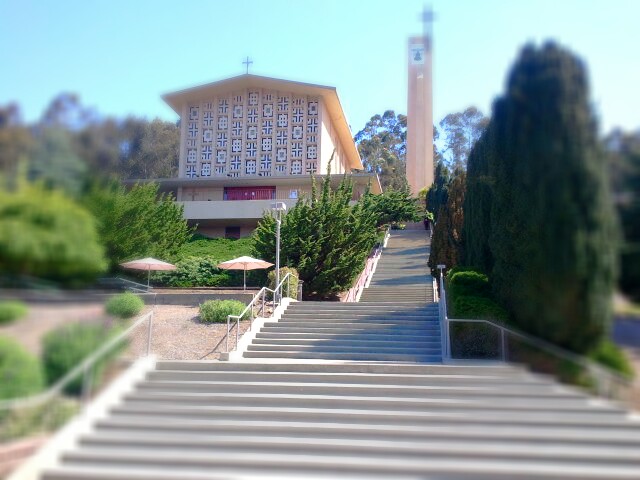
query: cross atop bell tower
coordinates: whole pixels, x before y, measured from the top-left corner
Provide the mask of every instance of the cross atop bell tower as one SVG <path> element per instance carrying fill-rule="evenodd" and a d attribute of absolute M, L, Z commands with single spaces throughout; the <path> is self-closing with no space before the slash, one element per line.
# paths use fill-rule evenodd
<path fill-rule="evenodd" d="M 423 23 L 423 35 L 409 38 L 408 47 L 408 76 L 407 141 L 406 174 L 412 194 L 417 195 L 420 190 L 433 184 L 434 176 L 433 141 L 432 84 L 432 27 L 434 16 L 433 11 L 426 6 L 420 17 Z"/>

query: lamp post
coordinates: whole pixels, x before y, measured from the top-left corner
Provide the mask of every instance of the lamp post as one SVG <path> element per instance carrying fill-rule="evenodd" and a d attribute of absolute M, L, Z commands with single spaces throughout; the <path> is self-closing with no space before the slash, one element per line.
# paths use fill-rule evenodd
<path fill-rule="evenodd" d="M 275 294 L 274 303 L 277 301 L 279 305 L 281 296 L 279 293 L 278 287 L 280 283 L 280 239 L 281 217 L 283 212 L 286 212 L 287 207 L 284 202 L 276 202 L 271 205 L 271 209 L 275 212 L 276 226 L 276 286 L 276 290 Z"/>

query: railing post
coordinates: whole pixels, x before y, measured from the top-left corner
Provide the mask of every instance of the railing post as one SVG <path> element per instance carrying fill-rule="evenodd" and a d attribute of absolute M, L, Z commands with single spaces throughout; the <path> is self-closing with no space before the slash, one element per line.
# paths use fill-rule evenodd
<path fill-rule="evenodd" d="M 236 331 L 236 336 L 235 349 L 239 348 L 238 347 L 239 335 L 240 321 L 240 317 L 237 318 Z"/>
<path fill-rule="evenodd" d="M 82 401 L 83 405 L 87 405 L 89 403 L 91 390 L 92 376 L 92 365 L 87 365 L 84 370 L 83 374 L 82 393 Z"/>
<path fill-rule="evenodd" d="M 303 282 L 298 276 L 298 284 L 297 299 L 298 301 L 302 301 L 303 283 Z"/>
<path fill-rule="evenodd" d="M 264 319 L 265 303 L 265 299 L 266 291 L 263 287 L 262 292 L 262 302 L 261 313 L 261 317 L 263 317 Z"/>
<path fill-rule="evenodd" d="M 226 350 L 225 350 L 228 354 L 229 350 L 229 344 L 230 326 L 230 315 L 228 315 L 227 318 L 227 326 L 226 345 Z"/>
<path fill-rule="evenodd" d="M 288 274 L 287 279 L 287 297 L 291 298 L 290 287 L 290 282 L 291 276 L 292 275 Z"/>
<path fill-rule="evenodd" d="M 154 313 L 153 311 L 149 313 L 148 327 L 147 334 L 148 336 L 147 341 L 147 345 L 146 356 L 149 356 L 151 352 L 152 333 L 153 319 Z"/>
<path fill-rule="evenodd" d="M 506 348 L 505 333 L 505 329 L 501 327 L 500 329 L 501 333 L 501 345 L 502 361 L 506 363 Z"/>

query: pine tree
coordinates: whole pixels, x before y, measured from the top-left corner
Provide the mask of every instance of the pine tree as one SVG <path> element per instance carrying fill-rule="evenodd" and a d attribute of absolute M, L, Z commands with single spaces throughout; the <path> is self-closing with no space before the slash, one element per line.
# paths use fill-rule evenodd
<path fill-rule="evenodd" d="M 467 188 L 464 206 L 464 215 L 463 236 L 465 247 L 465 264 L 489 273 L 493 265 L 493 259 L 489 244 L 489 240 L 491 229 L 491 209 L 493 180 L 489 171 L 489 165 L 493 147 L 492 131 L 489 125 L 482 136 L 474 146 L 469 156 L 467 168 Z"/>
<path fill-rule="evenodd" d="M 496 295 L 511 312 L 515 321 L 524 329 L 577 352 L 585 352 L 595 347 L 605 334 L 611 314 L 611 300 L 615 274 L 616 235 L 607 184 L 605 164 L 597 139 L 596 125 L 589 106 L 587 77 L 584 64 L 569 52 L 553 44 L 548 44 L 541 48 L 525 47 L 510 74 L 506 95 L 494 104 L 493 123 L 495 146 L 489 168 L 495 178 L 491 216 L 491 250 L 495 261 L 492 273 L 492 282 Z"/>

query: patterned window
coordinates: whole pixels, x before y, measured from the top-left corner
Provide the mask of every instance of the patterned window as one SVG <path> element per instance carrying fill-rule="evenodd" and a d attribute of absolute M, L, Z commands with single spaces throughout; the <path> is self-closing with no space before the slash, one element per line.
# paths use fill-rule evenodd
<path fill-rule="evenodd" d="M 273 121 L 271 120 L 265 120 L 262 125 L 262 134 L 265 135 L 271 135 L 272 133 Z"/>
<path fill-rule="evenodd" d="M 257 142 L 248 142 L 246 146 L 246 151 L 247 157 L 255 157 L 257 152 L 256 143 Z"/>
<path fill-rule="evenodd" d="M 215 169 L 215 175 L 218 176 L 224 175 L 226 170 L 225 166 L 216 166 Z"/>
<path fill-rule="evenodd" d="M 278 127 L 287 127 L 288 125 L 288 115 L 286 114 L 278 114 L 278 116 L 277 123 Z"/>
<path fill-rule="evenodd" d="M 302 98 L 298 97 L 300 98 L 296 98 L 293 100 L 293 104 L 296 106 L 303 106 L 305 102 L 304 98 Z"/>
<path fill-rule="evenodd" d="M 204 105 L 203 106 L 204 110 L 212 110 L 213 106 L 213 103 L 211 102 L 206 102 L 202 104 Z"/>
<path fill-rule="evenodd" d="M 242 118 L 243 116 L 243 106 L 241 105 L 234 105 L 233 110 L 233 118 Z"/>
<path fill-rule="evenodd" d="M 203 116 L 204 120 L 203 121 L 203 125 L 206 126 L 212 126 L 214 125 L 213 120 L 214 122 L 214 116 L 213 112 L 205 112 Z"/>
<path fill-rule="evenodd" d="M 264 104 L 263 107 L 263 116 L 269 118 L 271 118 L 273 115 L 273 104 Z"/>
<path fill-rule="evenodd" d="M 317 137 L 314 133 L 314 135 L 307 135 L 307 142 L 310 143 L 317 143 Z"/>
<path fill-rule="evenodd" d="M 256 93 L 255 91 L 249 93 L 249 105 L 257 105 L 259 96 L 257 91 Z"/>
<path fill-rule="evenodd" d="M 304 131 L 302 126 L 294 126 L 292 130 L 292 138 L 295 139 L 302 139 L 303 135 L 303 131 Z"/>
<path fill-rule="evenodd" d="M 227 129 L 228 123 L 228 117 L 226 116 L 220 116 L 218 119 L 218 129 L 221 130 Z"/>
<path fill-rule="evenodd" d="M 288 136 L 288 132 L 285 130 L 279 130 L 277 133 L 277 142 L 276 140 L 277 145 L 287 145 Z"/>
<path fill-rule="evenodd" d="M 187 163 L 195 163 L 197 159 L 197 150 L 193 148 L 194 149 L 188 149 L 187 152 Z"/>
<path fill-rule="evenodd" d="M 273 99 L 273 95 L 270 93 L 265 93 L 263 96 L 263 101 L 266 102 L 271 102 Z"/>
<path fill-rule="evenodd" d="M 291 174 L 296 175 L 302 174 L 302 162 L 300 161 L 292 161 L 291 166 Z"/>
<path fill-rule="evenodd" d="M 203 132 L 203 138 L 202 140 L 204 143 L 208 143 L 212 142 L 213 136 L 213 131 L 210 129 L 205 129 Z"/>
<path fill-rule="evenodd" d="M 262 139 L 262 151 L 271 151 L 272 149 L 272 139 L 268 137 Z"/>
<path fill-rule="evenodd" d="M 287 166 L 285 165 L 276 165 L 275 168 L 276 173 L 286 173 Z"/>
<path fill-rule="evenodd" d="M 231 155 L 230 168 L 232 170 L 239 170 L 241 166 L 241 162 L 240 157 L 239 155 Z"/>
<path fill-rule="evenodd" d="M 199 116 L 199 108 L 196 106 L 191 106 L 189 112 L 189 119 L 192 120 L 197 120 Z"/>
<path fill-rule="evenodd" d="M 217 134 L 217 141 L 216 146 L 220 148 L 225 148 L 227 145 L 227 134 L 223 132 L 221 132 Z"/>
<path fill-rule="evenodd" d="M 249 108 L 247 117 L 248 121 L 253 123 L 257 122 L 257 118 L 258 116 L 257 112 L 257 108 Z"/>
<path fill-rule="evenodd" d="M 289 106 L 289 101 L 288 97 L 284 96 L 282 96 L 278 98 L 278 111 L 282 112 L 283 111 L 287 111 Z"/>
<path fill-rule="evenodd" d="M 317 147 L 311 145 L 307 147 L 307 159 L 316 159 L 317 157 Z"/>
<path fill-rule="evenodd" d="M 187 147 L 196 147 L 196 139 L 194 138 L 188 138 L 186 142 Z"/>
<path fill-rule="evenodd" d="M 231 151 L 234 152 L 241 152 L 242 146 L 242 140 L 240 139 L 233 139 L 231 143 Z"/>
<path fill-rule="evenodd" d="M 229 102 L 225 99 L 221 99 L 218 103 L 218 113 L 221 114 L 226 114 L 228 111 Z"/>
<path fill-rule="evenodd" d="M 237 136 L 241 136 L 242 134 L 242 122 L 240 121 L 234 121 L 232 124 L 232 135 Z"/>
<path fill-rule="evenodd" d="M 272 174 L 271 171 L 261 171 L 259 174 L 259 176 L 265 177 L 269 177 L 273 175 Z"/>
<path fill-rule="evenodd" d="M 291 153 L 293 158 L 301 158 L 302 156 L 302 143 L 298 142 L 293 142 L 292 144 Z"/>
<path fill-rule="evenodd" d="M 254 160 L 248 160 L 246 163 L 245 168 L 245 172 L 247 175 L 251 175 L 256 173 L 256 161 Z"/>
<path fill-rule="evenodd" d="M 224 150 L 218 150 L 216 154 L 216 163 L 221 164 L 225 164 L 226 162 L 226 151 Z"/>
<path fill-rule="evenodd" d="M 189 137 L 192 138 L 197 138 L 198 134 L 198 127 L 196 122 L 190 122 L 189 125 Z"/>
<path fill-rule="evenodd" d="M 303 120 L 303 109 L 301 108 L 294 108 L 293 111 L 292 121 L 295 123 L 301 123 Z"/>
<path fill-rule="evenodd" d="M 276 162 L 281 163 L 283 163 L 287 161 L 287 150 L 284 148 L 278 148 L 276 151 Z"/>
<path fill-rule="evenodd" d="M 237 172 L 230 172 L 232 173 L 228 173 L 227 176 L 230 177 L 234 178 L 239 177 L 239 173 Z"/>
<path fill-rule="evenodd" d="M 191 165 L 187 167 L 186 172 L 186 176 L 189 178 L 194 178 L 198 176 L 197 173 L 196 167 L 195 165 Z"/>
<path fill-rule="evenodd" d="M 308 162 L 306 165 L 306 172 L 307 174 L 311 174 L 316 173 L 317 169 L 317 163 L 315 162 Z"/>
<path fill-rule="evenodd" d="M 242 103 L 242 95 L 235 95 L 233 99 L 235 103 Z"/>
<path fill-rule="evenodd" d="M 318 102 L 314 102 L 316 101 L 312 102 L 309 102 L 308 105 L 308 114 L 312 116 L 314 116 L 318 114 Z"/>
<path fill-rule="evenodd" d="M 247 129 L 247 139 L 253 140 L 257 139 L 258 131 L 257 127 L 255 126 L 249 126 Z"/>
<path fill-rule="evenodd" d="M 270 170 L 271 168 L 272 162 L 272 158 L 271 154 L 262 154 L 260 158 L 260 168 L 264 170 Z"/>
<path fill-rule="evenodd" d="M 317 127 L 318 121 L 317 123 L 317 118 L 308 118 L 307 127 L 307 133 L 317 133 Z"/>
<path fill-rule="evenodd" d="M 207 146 L 203 146 L 201 153 L 201 160 L 211 160 L 212 153 L 212 149 L 211 145 L 205 145 Z"/>
<path fill-rule="evenodd" d="M 211 175 L 211 164 L 209 163 L 203 163 L 201 166 L 201 176 L 206 177 Z"/>

